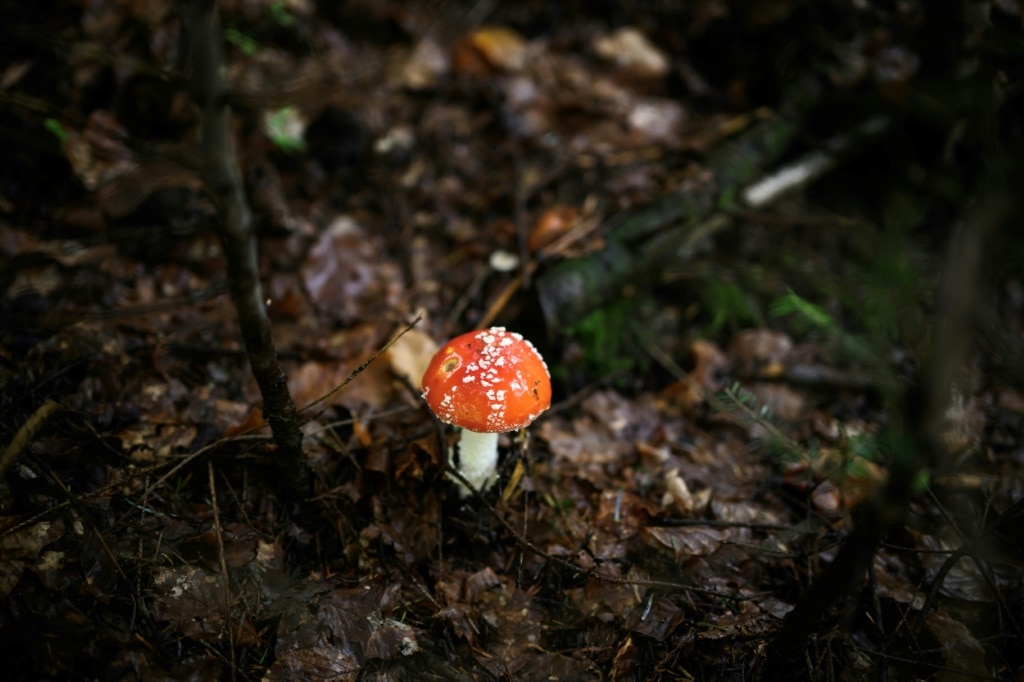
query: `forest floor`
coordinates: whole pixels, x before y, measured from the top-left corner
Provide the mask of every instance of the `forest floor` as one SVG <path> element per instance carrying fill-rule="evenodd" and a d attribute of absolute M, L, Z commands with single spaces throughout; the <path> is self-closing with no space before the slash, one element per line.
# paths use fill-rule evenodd
<path fill-rule="evenodd" d="M 260 271 L 275 341 L 302 424 L 309 490 L 291 490 L 265 423 L 231 300 L 214 205 L 199 176 L 198 120 L 181 76 L 188 71 L 176 3 L 163 0 L 60 1 L 54 9 L 5 2 L 0 51 L 0 134 L 8 163 L 0 176 L 0 647 L 4 679 L 541 680 L 755 679 L 764 676 L 821 679 L 1019 679 L 1024 669 L 1024 365 L 1021 354 L 1024 285 L 1019 237 L 986 259 L 979 282 L 957 281 L 976 301 L 984 341 L 930 361 L 958 251 L 949 247 L 962 224 L 999 218 L 977 178 L 1021 149 L 1020 113 L 983 105 L 996 87 L 1019 88 L 1021 73 L 999 64 L 1021 35 L 1021 3 L 994 2 L 983 19 L 928 16 L 926 3 L 664 2 L 332 2 L 248 0 L 221 3 L 234 140 L 259 239 Z M 452 431 L 427 411 L 418 384 L 435 349 L 451 336 L 494 324 L 526 334 L 546 357 L 555 388 L 553 406 L 524 433 L 501 436 L 501 478 L 493 489 L 463 499 L 444 470 Z M 824 618 L 794 652 L 771 650 L 784 621 L 877 507 L 896 511 L 862 552 L 865 570 L 831 592 Z M 787 162 L 805 170 L 832 149 L 819 181 L 761 201 L 744 189 Z M 915 437 L 917 392 L 938 362 L 955 374 L 926 436 Z M 892 471 L 912 474 L 899 498 Z"/>

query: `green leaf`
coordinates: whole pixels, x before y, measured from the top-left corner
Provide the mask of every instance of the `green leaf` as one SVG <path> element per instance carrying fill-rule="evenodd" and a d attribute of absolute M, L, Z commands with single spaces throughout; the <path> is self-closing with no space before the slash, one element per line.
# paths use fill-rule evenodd
<path fill-rule="evenodd" d="M 292 153 L 303 151 L 306 146 L 303 136 L 305 125 L 295 107 L 288 106 L 266 114 L 264 118 L 264 125 L 267 133 L 272 142 L 285 152 Z"/>
<path fill-rule="evenodd" d="M 46 118 L 44 124 L 45 129 L 57 138 L 61 145 L 64 145 L 70 136 L 58 119 L 51 118 Z"/>
<path fill-rule="evenodd" d="M 232 27 L 229 27 L 224 30 L 224 35 L 226 40 L 237 47 L 248 56 L 254 55 L 259 46 L 256 40 L 251 37 Z"/>
<path fill-rule="evenodd" d="M 807 327 L 828 331 L 837 329 L 837 325 L 833 317 L 822 308 L 802 298 L 791 289 L 771 306 L 770 313 L 773 317 L 780 317 L 794 313 Z"/>
<path fill-rule="evenodd" d="M 745 323 L 757 325 L 760 321 L 757 312 L 751 303 L 745 291 L 735 283 L 712 280 L 708 280 L 704 285 L 701 291 L 701 296 L 712 318 L 705 331 L 706 336 L 714 336 L 726 327 L 733 332 Z"/>
<path fill-rule="evenodd" d="M 292 26 L 296 22 L 294 15 L 291 14 L 283 2 L 272 2 L 268 9 L 271 18 L 277 23 L 283 27 L 287 28 Z"/>

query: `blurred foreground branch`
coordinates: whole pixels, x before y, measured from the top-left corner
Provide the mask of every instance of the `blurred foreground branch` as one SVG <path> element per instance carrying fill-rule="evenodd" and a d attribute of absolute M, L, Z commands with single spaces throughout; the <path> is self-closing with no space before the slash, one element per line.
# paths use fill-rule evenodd
<path fill-rule="evenodd" d="M 940 291 L 941 315 L 934 326 L 930 351 L 923 364 L 921 378 L 903 397 L 902 423 L 896 423 L 885 443 L 889 461 L 888 477 L 884 485 L 854 512 L 855 526 L 830 565 L 818 576 L 784 620 L 782 627 L 767 648 L 764 675 L 766 679 L 793 679 L 793 662 L 800 661 L 811 637 L 819 631 L 825 618 L 833 608 L 857 593 L 878 546 L 892 528 L 903 519 L 914 492 L 915 484 L 922 470 L 940 471 L 946 454 L 939 442 L 939 436 L 957 374 L 964 367 L 972 331 L 976 298 L 984 273 L 985 249 L 996 226 L 1006 218 L 1007 203 L 1004 197 L 994 194 L 982 199 L 950 243 Z"/>
<path fill-rule="evenodd" d="M 269 424 L 278 449 L 285 482 L 294 498 L 308 493 L 308 478 L 302 452 L 302 434 L 296 418 L 296 410 L 288 389 L 286 376 L 279 364 L 259 278 L 257 245 L 237 163 L 231 143 L 221 43 L 222 38 L 215 12 L 215 0 L 187 0 L 183 6 L 183 19 L 188 38 L 188 88 L 201 114 L 201 151 L 203 159 L 202 178 L 216 201 L 220 217 L 219 228 L 225 252 L 230 290 L 252 371 L 262 394 L 264 416 Z"/>

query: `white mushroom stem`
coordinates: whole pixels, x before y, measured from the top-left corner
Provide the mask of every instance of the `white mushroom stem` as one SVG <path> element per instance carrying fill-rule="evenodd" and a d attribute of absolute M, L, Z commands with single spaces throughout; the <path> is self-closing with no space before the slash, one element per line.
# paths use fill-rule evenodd
<path fill-rule="evenodd" d="M 459 463 L 458 470 L 474 488 L 481 492 L 486 491 L 496 478 L 496 469 L 498 458 L 498 433 L 488 433 L 474 432 L 467 429 L 462 429 L 459 445 Z M 467 497 L 470 493 L 466 486 L 456 479 L 459 488 L 463 497 Z"/>

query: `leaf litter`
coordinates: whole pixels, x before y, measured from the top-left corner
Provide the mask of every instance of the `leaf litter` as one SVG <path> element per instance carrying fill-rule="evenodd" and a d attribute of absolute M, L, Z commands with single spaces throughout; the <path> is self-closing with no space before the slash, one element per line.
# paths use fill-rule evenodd
<path fill-rule="evenodd" d="M 61 111 L 50 126 L 20 113 L 11 130 L 32 130 L 33 164 L 52 169 L 45 190 L 5 175 L 0 195 L 0 264 L 4 265 L 0 440 L 8 444 L 45 398 L 61 407 L 4 474 L 0 536 L 5 660 L 17 678 L 64 677 L 327 679 L 674 679 L 756 674 L 757 649 L 771 638 L 808 583 L 831 560 L 857 509 L 887 477 L 886 462 L 864 446 L 886 418 L 865 385 L 836 380 L 862 371 L 819 337 L 762 323 L 723 335 L 701 334 L 706 312 L 665 301 L 675 325 L 649 331 L 674 364 L 634 369 L 626 381 L 591 375 L 589 386 L 563 380 L 561 402 L 524 437 L 503 436 L 503 482 L 517 481 L 487 505 L 451 495 L 442 471 L 451 439 L 420 407 L 418 379 L 437 342 L 480 324 L 505 291 L 519 291 L 497 308 L 501 319 L 537 326 L 518 270 L 486 268 L 488 256 L 505 251 L 530 266 L 596 253 L 607 244 L 598 219 L 705 182 L 700 156 L 756 119 L 756 86 L 744 72 L 729 81 L 700 53 L 702 42 L 767 22 L 793 32 L 784 15 L 748 14 L 734 3 L 696 2 L 688 34 L 639 15 L 619 25 L 578 9 L 552 9 L 551 25 L 506 7 L 481 26 L 451 3 L 354 3 L 344 10 L 295 2 L 224 3 L 240 156 L 261 221 L 262 260 L 274 330 L 297 404 L 311 404 L 344 382 L 418 313 L 423 320 L 341 390 L 304 413 L 305 452 L 316 481 L 308 500 L 285 500 L 274 477 L 273 455 L 223 280 L 223 263 L 209 224 L 215 214 L 188 156 L 193 115 L 182 92 L 161 74 L 172 65 L 179 26 L 171 3 L 96 3 L 73 16 L 61 36 L 71 47 L 68 64 L 51 64 L 25 42 L 15 44 L 21 67 L 5 72 L 5 88 L 31 87 Z M 1005 642 L 1020 630 L 1012 596 L 1020 589 L 1021 394 L 1011 386 L 966 382 L 947 415 L 949 444 L 967 464 L 938 498 L 921 496 L 875 556 L 869 581 L 832 653 L 854 676 L 890 659 L 908 676 L 1011 675 L 1023 662 Z M 862 48 L 890 94 L 915 78 L 918 57 L 897 38 L 880 36 L 880 49 Z M 309 152 L 276 146 L 263 122 L 288 105 Z M 548 362 L 572 368 L 576 328 Z M 851 62 L 835 81 L 850 89 L 870 71 Z M 695 293 L 662 281 L 669 299 Z M 795 200 L 786 210 L 811 214 L 815 208 Z M 752 244 L 763 224 L 744 224 Z M 729 258 L 721 242 L 708 259 Z M 202 461 L 216 472 L 211 492 Z"/>

